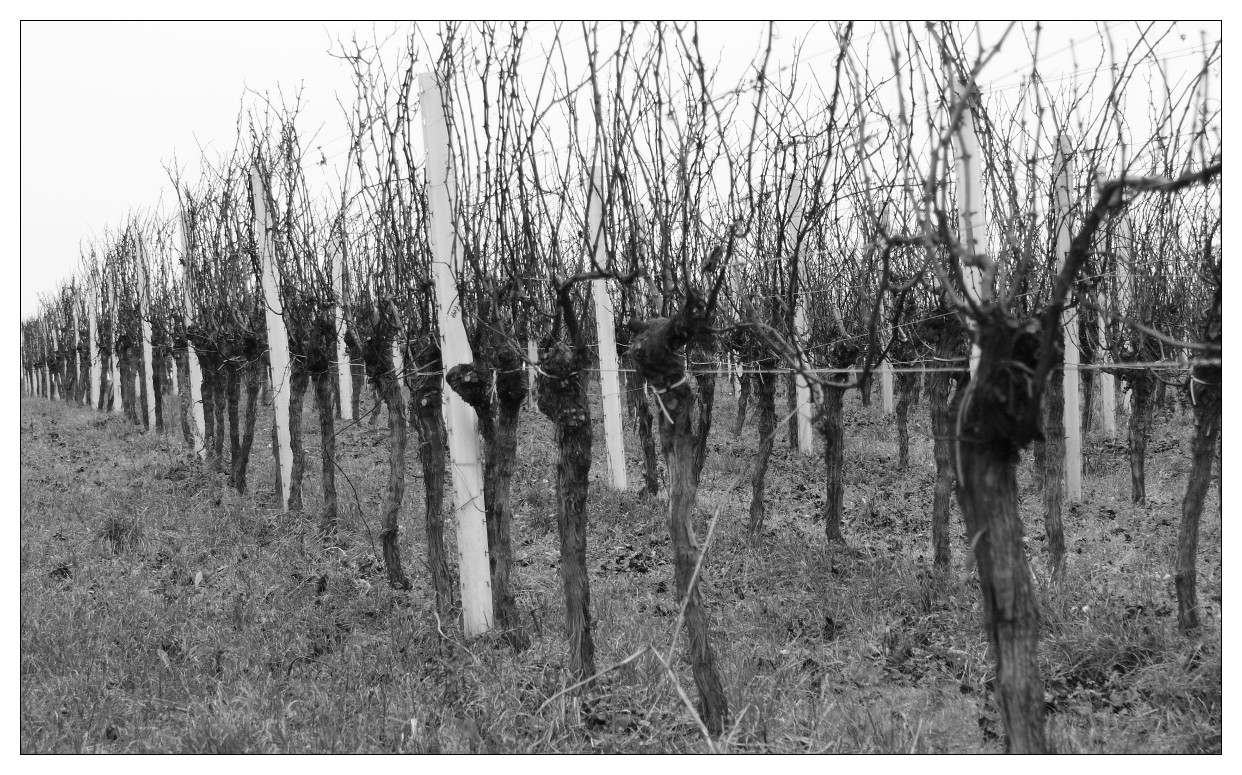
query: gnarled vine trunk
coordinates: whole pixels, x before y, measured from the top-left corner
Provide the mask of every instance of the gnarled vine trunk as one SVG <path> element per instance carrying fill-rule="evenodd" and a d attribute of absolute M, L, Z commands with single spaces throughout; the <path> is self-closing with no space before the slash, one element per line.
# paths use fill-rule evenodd
<path fill-rule="evenodd" d="M 745 423 L 748 405 L 751 398 L 754 376 L 749 372 L 743 369 L 739 378 L 740 386 L 738 394 L 737 413 L 732 435 L 739 439 Z"/>
<path fill-rule="evenodd" d="M 558 455 L 556 492 L 558 525 L 561 548 L 561 573 L 565 597 L 570 672 L 581 680 L 596 673 L 591 621 L 589 577 L 586 566 L 587 515 L 586 504 L 591 462 L 592 434 L 586 384 L 586 354 L 584 349 L 571 348 L 560 342 L 547 340 L 540 354 L 541 369 L 538 382 L 538 407 L 554 424 Z"/>
<path fill-rule="evenodd" d="M 303 511 L 302 482 L 306 466 L 306 455 L 303 440 L 302 418 L 305 395 L 309 384 L 309 376 L 306 370 L 304 358 L 299 354 L 294 357 L 291 353 L 290 368 L 290 381 L 289 426 L 292 457 L 291 477 L 288 507 L 290 511 Z M 404 407 L 400 407 L 400 414 L 404 422 Z M 397 399 L 401 401 L 401 393 L 397 389 Z"/>
<path fill-rule="evenodd" d="M 339 518 L 335 477 L 335 448 L 336 386 L 334 363 L 336 328 L 331 319 L 321 317 L 312 321 L 307 350 L 306 367 L 313 384 L 319 420 L 321 443 L 321 485 L 323 508 L 320 518 L 320 530 L 326 537 L 335 534 L 339 528 Z"/>
<path fill-rule="evenodd" d="M 695 398 L 685 373 L 684 360 L 678 351 L 695 338 L 704 322 L 696 316 L 697 296 L 692 290 L 685 306 L 677 317 L 629 322 L 636 333 L 631 348 L 640 374 L 652 387 L 659 401 L 662 446 L 669 469 L 670 488 L 669 519 L 678 602 L 684 607 L 689 643 L 688 657 L 700 696 L 701 716 L 710 734 L 720 736 L 728 719 L 728 705 L 711 646 L 708 616 L 697 581 L 692 585 L 696 565 L 700 563 L 700 551 L 691 522 L 697 495 L 697 478 L 695 470 L 696 439 L 692 426 Z"/>
<path fill-rule="evenodd" d="M 799 448 L 798 429 L 797 402 L 796 377 L 791 373 L 785 376 L 787 421 L 788 435 L 791 450 L 797 452 Z"/>
<path fill-rule="evenodd" d="M 1145 480 L 1145 461 L 1147 441 L 1153 419 L 1155 386 L 1158 380 L 1146 369 L 1130 369 L 1123 376 L 1131 390 L 1131 410 L 1128 424 L 1129 438 L 1129 447 L 1128 454 L 1130 465 L 1132 492 L 1132 501 L 1137 504 L 1146 503 Z"/>
<path fill-rule="evenodd" d="M 920 374 L 912 372 L 900 372 L 894 375 L 898 395 L 895 407 L 898 435 L 898 468 L 903 471 L 909 466 L 909 432 L 908 428 L 909 412 L 912 407 L 918 403 L 920 391 Z"/>
<path fill-rule="evenodd" d="M 956 316 L 942 307 L 928 325 L 928 339 L 934 336 L 935 344 L 934 368 L 927 374 L 928 407 L 933 439 L 933 452 L 936 469 L 933 499 L 932 536 L 934 567 L 943 571 L 949 568 L 951 560 L 950 515 L 956 472 L 954 456 L 956 429 L 955 425 L 956 412 L 962 387 L 970 379 L 967 369 L 952 370 L 950 364 L 965 354 L 963 334 L 965 330 Z M 952 400 L 949 395 L 951 380 L 956 386 Z"/>
<path fill-rule="evenodd" d="M 1065 496 L 1065 463 L 1066 443 L 1064 382 L 1059 367 L 1053 373 L 1045 389 L 1044 400 L 1044 427 L 1043 492 L 1045 529 L 1049 554 L 1049 569 L 1054 578 L 1059 576 L 1064 564 L 1065 544 L 1062 513 Z M 1063 332 L 1058 328 L 1054 338 L 1058 346 L 1063 346 Z M 1058 357 L 1056 365 L 1061 366 L 1063 361 Z"/>
<path fill-rule="evenodd" d="M 703 466 L 706 458 L 708 441 L 712 422 L 716 385 L 716 376 L 709 366 L 708 371 L 694 374 L 698 391 L 697 404 L 698 408 L 697 421 L 693 430 L 693 483 L 696 490 L 699 484 Z M 710 358 L 704 350 L 699 349 L 692 352 L 692 360 L 705 363 L 709 362 Z"/>
<path fill-rule="evenodd" d="M 774 360 L 765 358 L 757 363 L 757 368 L 752 374 L 759 417 L 757 427 L 759 443 L 752 480 L 752 497 L 749 509 L 749 517 L 747 532 L 752 535 L 756 535 L 762 530 L 765 515 L 766 475 L 773 449 L 777 423 L 775 404 L 776 375 L 773 371 L 776 365 Z"/>
<path fill-rule="evenodd" d="M 1195 433 L 1192 448 L 1192 462 L 1179 528 L 1175 582 L 1178 600 L 1180 630 L 1185 633 L 1195 632 L 1200 625 L 1196 586 L 1197 576 L 1196 563 L 1200 520 L 1204 502 L 1211 483 L 1213 458 L 1221 431 L 1222 403 L 1222 369 L 1219 363 L 1197 364 L 1192 371 L 1190 394 L 1194 401 Z M 1214 346 L 1216 353 L 1222 352 L 1222 287 L 1218 279 L 1212 303 L 1205 324 L 1205 343 Z"/>
<path fill-rule="evenodd" d="M 1039 389 L 1026 376 L 1035 368 L 1040 353 L 1039 325 L 1035 320 L 1020 324 L 996 310 L 988 310 L 979 322 L 980 361 L 962 400 L 957 422 L 956 447 L 960 476 L 958 495 L 979 570 L 985 625 L 996 666 L 996 695 L 1006 732 L 1006 748 L 1013 753 L 1044 753 L 1047 749 L 1044 727 L 1044 698 L 1037 653 L 1040 618 L 1022 539 L 1023 530 L 1018 511 L 1016 470 L 1021 447 L 1039 435 Z"/>
<path fill-rule="evenodd" d="M 247 469 L 252 447 L 257 418 L 257 406 L 260 390 L 261 376 L 264 366 L 262 358 L 263 345 L 255 336 L 247 335 L 240 341 L 240 350 L 221 366 L 226 374 L 227 408 L 230 424 L 230 443 L 232 455 L 230 460 L 229 477 L 230 484 L 241 493 L 245 493 L 247 486 Z M 246 400 L 242 406 L 240 396 L 240 387 L 244 380 Z"/>
<path fill-rule="evenodd" d="M 240 456 L 241 439 L 240 414 L 240 375 L 245 365 L 237 355 L 230 355 L 224 362 L 224 377 L 229 440 L 230 459 L 233 467 L 233 472 L 231 476 L 232 484 L 237 488 L 236 471 L 236 466 Z M 244 483 L 239 490 L 244 492 Z"/>
<path fill-rule="evenodd" d="M 444 503 L 447 435 L 442 412 L 442 381 L 440 377 L 443 366 L 439 347 L 429 335 L 411 342 L 410 358 L 415 368 L 407 371 L 407 383 L 411 392 L 411 406 L 420 438 L 419 453 L 424 483 L 425 506 L 424 517 L 429 570 L 438 613 L 446 619 L 451 615 L 454 604 L 453 579 L 449 569 L 444 541 Z"/>
<path fill-rule="evenodd" d="M 214 470 L 219 471 L 219 462 L 216 452 L 216 437 L 214 381 L 211 375 L 213 366 L 209 358 L 200 356 L 201 378 L 200 391 L 203 404 L 204 418 L 204 443 L 209 462 Z"/>
<path fill-rule="evenodd" d="M 846 369 L 857 360 L 860 352 L 857 347 L 844 343 L 837 343 L 831 349 L 828 362 L 832 368 L 840 371 L 829 374 L 822 386 L 823 404 L 817 413 L 816 422 L 819 431 L 824 437 L 824 449 L 826 497 L 823 511 L 826 538 L 830 542 L 845 543 L 842 527 L 844 499 L 844 428 L 842 416 L 845 387 L 850 378 Z"/>
<path fill-rule="evenodd" d="M 411 588 L 411 583 L 403 569 L 398 540 L 400 507 L 403 499 L 405 482 L 405 454 L 407 429 L 404 402 L 392 359 L 392 326 L 386 331 L 377 331 L 367 339 L 363 355 L 367 369 L 379 395 L 387 406 L 390 431 L 389 470 L 381 517 L 381 544 L 388 581 L 393 588 L 404 590 Z"/>
<path fill-rule="evenodd" d="M 658 463 L 653 428 L 653 419 L 645 385 L 642 379 L 636 375 L 630 383 L 643 386 L 632 390 L 628 393 L 631 411 L 635 419 L 635 425 L 643 455 L 644 486 L 640 496 L 653 499 L 659 492 Z"/>
<path fill-rule="evenodd" d="M 185 444 L 193 449 L 194 441 L 193 432 L 191 428 L 191 419 L 192 413 L 190 407 L 192 394 L 191 390 L 188 363 L 188 355 L 184 353 L 179 358 L 174 351 L 173 358 L 174 362 L 174 368 L 178 369 L 178 381 L 179 395 L 178 408 L 179 422 Z"/>
<path fill-rule="evenodd" d="M 335 481 L 335 429 L 334 382 L 332 372 L 319 372 L 312 375 L 320 424 L 323 511 L 320 518 L 321 530 L 326 536 L 338 532 L 340 522 Z"/>
<path fill-rule="evenodd" d="M 522 629 L 519 614 L 510 584 L 512 565 L 511 529 L 512 519 L 511 484 L 517 447 L 517 420 L 527 392 L 521 356 L 500 337 L 487 337 L 493 340 L 481 349 L 482 359 L 453 367 L 447 374 L 446 381 L 476 412 L 485 448 L 484 475 L 484 499 L 494 617 L 506 640 L 517 650 L 525 649 L 529 642 Z M 495 369 L 487 363 L 488 357 L 495 358 Z M 496 401 L 491 400 L 494 385 Z"/>
<path fill-rule="evenodd" d="M 246 473 L 253 442 L 257 413 L 257 405 L 260 389 L 262 363 L 256 351 L 253 359 L 249 361 L 245 369 L 246 394 L 243 425 L 237 457 L 232 462 L 231 474 L 233 486 L 241 493 L 246 492 Z"/>
<path fill-rule="evenodd" d="M 844 448 L 842 412 L 845 389 L 833 384 L 838 375 L 833 374 L 822 387 L 824 405 L 820 409 L 817 419 L 818 429 L 824 437 L 825 480 L 826 496 L 823 512 L 826 539 L 831 542 L 846 543 L 841 526 L 842 521 L 844 488 L 843 475 Z"/>
<path fill-rule="evenodd" d="M 212 405 L 210 409 L 215 426 L 214 445 L 214 468 L 217 473 L 223 470 L 224 452 L 224 443 L 226 431 L 226 412 L 227 398 L 226 391 L 225 366 L 223 360 L 215 360 L 211 371 L 212 389 Z"/>

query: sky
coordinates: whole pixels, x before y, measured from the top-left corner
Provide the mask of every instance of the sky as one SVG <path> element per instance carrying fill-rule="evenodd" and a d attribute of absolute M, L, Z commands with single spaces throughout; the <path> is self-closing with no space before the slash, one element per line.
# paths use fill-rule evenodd
<path fill-rule="evenodd" d="M 120 224 L 131 211 L 143 211 L 175 200 L 166 168 L 175 164 L 196 181 L 200 148 L 212 159 L 230 153 L 236 138 L 239 109 L 281 89 L 288 96 L 300 88 L 304 106 L 299 124 L 303 136 L 319 132 L 311 147 L 321 146 L 327 165 L 313 173 L 331 175 L 344 160 L 349 137 L 338 97 L 348 101 L 353 93 L 348 66 L 329 54 L 338 40 L 383 38 L 396 30 L 402 39 L 408 26 L 385 23 L 255 22 L 23 22 L 20 27 L 20 268 L 20 317 L 37 313 L 40 294 L 49 292 L 76 272 L 80 247 Z M 753 22 L 706 23 L 700 32 L 706 54 L 720 57 L 722 84 L 737 80 L 757 53 L 765 25 Z M 1068 71 L 1099 54 L 1099 44 L 1090 23 L 1047 24 L 1042 45 L 1044 77 Z M 792 45 L 802 41 L 804 60 L 829 78 L 835 52 L 831 30 L 827 24 L 780 23 L 772 57 L 775 65 L 788 61 Z M 1015 82 L 1031 62 L 1018 39 L 985 72 L 984 81 Z M 1200 25 L 1186 24 L 1189 45 L 1197 44 Z M 985 42 L 1002 27 L 993 23 L 982 28 Z M 549 34 L 550 24 L 533 24 L 535 37 Z M 1205 25 L 1218 39 L 1220 25 Z"/>

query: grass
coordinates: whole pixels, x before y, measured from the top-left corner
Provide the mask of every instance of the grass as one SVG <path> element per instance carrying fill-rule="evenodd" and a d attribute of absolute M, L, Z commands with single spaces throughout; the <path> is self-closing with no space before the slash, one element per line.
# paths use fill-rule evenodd
<path fill-rule="evenodd" d="M 689 752 L 708 750 L 697 724 L 657 659 L 644 653 L 582 692 L 566 692 L 564 622 L 554 501 L 555 457 L 549 422 L 533 410 L 525 415 L 514 485 L 514 584 L 533 645 L 516 655 L 494 636 L 465 641 L 457 622 L 437 622 L 423 567 L 421 470 L 411 453 L 402 518 L 403 555 L 416 587 L 405 593 L 387 587 L 374 541 L 385 473 L 387 429 L 359 422 L 338 436 L 339 488 L 346 525 L 338 546 L 325 546 L 316 534 L 318 427 L 308 410 L 306 513 L 283 515 L 272 508 L 274 476 L 266 426 L 260 426 L 245 498 L 188 456 L 179 438 L 140 433 L 119 418 L 25 397 L 21 405 L 20 650 L 20 750 L 26 752 Z M 756 540 L 746 539 L 747 467 L 757 443 L 752 422 L 736 442 L 729 433 L 736 405 L 722 387 L 700 497 L 700 541 L 716 508 L 721 514 L 702 581 L 733 718 L 717 749 L 735 752 L 1000 752 L 1003 730 L 991 692 L 992 671 L 981 629 L 977 583 L 965 575 L 960 517 L 954 516 L 956 567 L 948 579 L 931 574 L 930 510 L 933 469 L 924 404 L 915 413 L 910 470 L 897 471 L 894 420 L 847 398 L 846 547 L 827 546 L 822 539 L 822 461 L 795 456 L 781 430 L 769 475 L 767 530 Z M 1178 635 L 1171 574 L 1191 423 L 1166 416 L 1157 425 L 1148 466 L 1148 506 L 1129 504 L 1127 459 L 1090 437 L 1084 502 L 1065 513 L 1069 554 L 1064 579 L 1048 579 L 1039 495 L 1027 461 L 1020 472 L 1021 501 L 1044 619 L 1041 648 L 1051 742 L 1062 752 L 1219 752 L 1222 746 L 1221 519 L 1214 487 L 1203 518 L 1199 574 L 1205 629 L 1194 639 Z M 607 492 L 602 475 L 604 452 L 597 410 L 588 553 L 598 665 L 609 667 L 651 644 L 665 654 L 677 615 L 663 502 Z M 678 656 L 674 674 L 692 702 L 696 696 L 688 666 Z M 631 490 L 640 482 L 636 444 L 629 438 Z"/>

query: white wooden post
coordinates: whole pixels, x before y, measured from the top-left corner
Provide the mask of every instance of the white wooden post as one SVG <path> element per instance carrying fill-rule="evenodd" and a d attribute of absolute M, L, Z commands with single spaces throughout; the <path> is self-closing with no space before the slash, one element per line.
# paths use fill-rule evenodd
<path fill-rule="evenodd" d="M 333 280 L 334 302 L 333 313 L 336 324 L 338 378 L 340 401 L 340 417 L 347 421 L 353 420 L 352 409 L 352 376 L 350 359 L 345 341 L 346 325 L 343 303 L 344 252 L 341 239 L 339 237 L 332 240 L 331 268 L 330 270 Z"/>
<path fill-rule="evenodd" d="M 811 425 L 812 407 L 811 392 L 806 378 L 800 373 L 795 373 L 796 416 L 799 453 L 809 456 L 814 453 L 814 438 Z M 803 219 L 802 186 L 801 176 L 796 173 L 791 182 L 791 191 L 788 205 L 791 209 L 790 217 L 787 221 L 785 233 L 785 246 L 791 257 L 797 258 L 796 246 Z M 794 333 L 799 369 L 806 366 L 803 350 L 806 333 L 805 293 L 800 292 L 795 297 Z"/>
<path fill-rule="evenodd" d="M 894 414 L 894 381 L 892 364 L 886 359 L 879 364 L 881 407 L 884 414 Z"/>
<path fill-rule="evenodd" d="M 809 383 L 799 372 L 795 377 L 795 389 L 799 453 L 808 456 L 814 454 L 814 436 L 811 423 L 813 407 Z M 804 295 L 800 293 L 797 297 L 795 311 L 795 333 L 799 367 L 805 368 L 808 364 L 803 354 L 803 344 L 805 340 L 807 327 L 804 301 Z"/>
<path fill-rule="evenodd" d="M 180 396 L 178 370 L 175 356 L 170 356 L 168 360 L 171 391 L 172 395 Z"/>
<path fill-rule="evenodd" d="M 98 289 L 96 284 L 92 282 L 89 289 L 88 306 L 88 338 L 89 398 L 91 409 L 99 407 L 99 396 L 101 384 L 100 366 L 102 365 L 102 357 L 99 349 L 97 312 L 98 300 Z"/>
<path fill-rule="evenodd" d="M 191 434 L 194 453 L 201 459 L 206 459 L 204 406 L 201 392 L 202 380 L 202 371 L 196 347 L 187 335 L 187 346 L 186 351 L 189 381 L 188 392 L 190 398 Z M 196 317 L 191 290 L 191 269 L 194 265 L 184 210 L 180 214 L 184 263 L 183 280 L 183 326 L 188 331 Z"/>
<path fill-rule="evenodd" d="M 115 285 L 117 281 L 115 277 L 110 285 L 111 309 L 111 324 L 110 331 L 112 340 L 110 349 L 111 355 L 110 389 L 113 398 L 112 405 L 112 412 L 124 412 L 123 392 L 120 380 L 119 355 L 116 344 L 119 321 L 119 310 Z"/>
<path fill-rule="evenodd" d="M 153 433 L 156 429 L 156 417 L 154 383 L 154 370 L 155 364 L 153 355 L 152 336 L 149 277 L 149 258 L 144 239 L 138 234 L 138 259 L 140 263 L 141 278 L 140 301 L 140 319 L 142 335 L 142 346 L 146 395 L 146 408 L 147 428 Z"/>
<path fill-rule="evenodd" d="M 287 331 L 284 320 L 278 273 L 274 252 L 272 220 L 267 210 L 267 188 L 256 165 L 251 171 L 251 185 L 254 210 L 254 227 L 262 264 L 262 282 L 265 299 L 265 314 L 271 370 L 271 375 L 281 492 L 281 508 L 287 511 L 291 484 L 293 462 L 289 422 L 290 414 L 290 364 Z"/>
<path fill-rule="evenodd" d="M 397 383 L 398 393 L 404 396 L 404 374 L 403 345 L 405 337 L 405 329 L 404 322 L 401 318 L 395 304 L 392 304 L 395 313 L 399 329 L 392 343 L 392 357 L 394 369 L 394 375 Z"/>
<path fill-rule="evenodd" d="M 442 360 L 446 372 L 454 366 L 472 362 L 473 358 L 462 320 L 455 279 L 463 269 L 462 251 L 456 236 L 454 205 L 456 197 L 455 181 L 450 168 L 450 143 L 440 91 L 433 73 L 425 72 L 418 75 L 421 113 L 423 121 L 433 269 L 442 344 Z M 464 630 L 467 637 L 482 634 L 493 627 L 493 615 L 477 416 L 459 395 L 445 384 L 442 392 L 455 494 Z"/>
<path fill-rule="evenodd" d="M 983 252 L 987 246 L 987 238 L 985 212 L 985 198 L 986 184 L 982 171 L 980 149 L 971 111 L 968 107 L 963 113 L 961 124 L 956 135 L 958 152 L 955 161 L 960 244 L 967 253 L 972 255 Z M 981 299 L 983 274 L 980 268 L 963 266 L 963 276 L 966 293 L 977 303 Z M 973 103 L 973 98 L 969 96 L 966 85 L 953 74 L 949 74 L 954 87 L 955 102 L 969 100 Z M 980 356 L 980 350 L 977 342 L 972 342 L 969 367 L 972 375 L 976 372 Z"/>
<path fill-rule="evenodd" d="M 1068 499 L 1071 503 L 1082 502 L 1082 472 L 1081 423 L 1078 320 L 1076 310 L 1062 311 L 1062 323 L 1064 330 L 1064 367 L 1063 372 L 1065 443 L 1065 470 Z M 1070 248 L 1072 237 L 1070 218 L 1072 203 L 1070 194 L 1069 167 L 1070 146 L 1068 138 L 1061 133 L 1053 168 L 1059 170 L 1056 188 L 1057 258 L 1058 272 L 1063 266 Z"/>
<path fill-rule="evenodd" d="M 528 403 L 533 403 L 536 399 L 536 379 L 538 368 L 538 350 L 534 337 L 527 337 L 527 351 L 528 399 Z"/>
<path fill-rule="evenodd" d="M 609 472 L 609 485 L 614 490 L 623 491 L 627 489 L 627 474 L 621 418 L 620 393 L 613 304 L 608 292 L 605 279 L 597 279 L 592 281 L 599 347 L 600 381 Z M 604 183 L 604 168 L 597 164 L 592 170 L 591 189 L 588 204 L 588 227 L 596 263 L 601 267 L 606 265 L 607 255 L 603 221 Z"/>

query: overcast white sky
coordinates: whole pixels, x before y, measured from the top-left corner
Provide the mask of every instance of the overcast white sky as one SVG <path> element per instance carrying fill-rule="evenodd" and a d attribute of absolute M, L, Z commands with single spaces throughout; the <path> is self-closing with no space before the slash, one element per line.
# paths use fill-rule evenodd
<path fill-rule="evenodd" d="M 237 134 L 236 121 L 247 89 L 272 92 L 279 86 L 288 93 L 301 87 L 305 106 L 299 126 L 304 137 L 323 126 L 315 145 L 323 144 L 331 169 L 347 147 L 346 125 L 336 98 L 352 96 L 348 67 L 328 54 L 336 38 L 384 36 L 395 29 L 392 23 L 245 22 L 151 23 L 113 22 L 25 22 L 21 24 L 20 161 L 20 311 L 23 318 L 37 312 L 38 298 L 77 271 L 79 244 L 120 223 L 130 210 L 145 210 L 172 199 L 165 164 L 194 165 L 203 146 L 212 158 L 230 152 Z M 1041 51 L 1050 56 L 1040 65 L 1046 78 L 1073 68 L 1068 41 L 1087 41 L 1076 50 L 1079 60 L 1094 61 L 1100 48 L 1089 23 L 1054 23 L 1046 25 Z M 708 24 L 702 31 L 704 51 L 721 51 L 726 71 L 740 71 L 755 53 L 764 27 L 758 22 Z M 834 48 L 828 25 L 780 24 L 781 39 L 773 57 L 787 59 L 790 45 L 809 35 L 803 57 Z M 985 78 L 1018 80 L 1014 69 L 1030 67 L 1019 38 L 1014 40 L 1013 53 L 990 66 Z M 1199 29 L 1207 26 L 1213 39 L 1220 36 L 1220 25 L 1186 24 L 1187 45 L 1199 44 Z M 833 57 L 822 56 L 810 63 L 827 71 Z"/>

